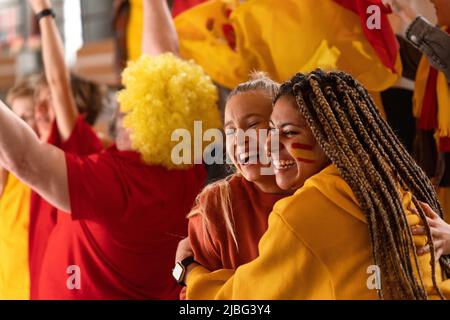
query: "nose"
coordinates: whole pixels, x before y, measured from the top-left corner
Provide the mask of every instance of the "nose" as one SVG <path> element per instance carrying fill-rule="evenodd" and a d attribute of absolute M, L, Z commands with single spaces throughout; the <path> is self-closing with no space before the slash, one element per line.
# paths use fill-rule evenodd
<path fill-rule="evenodd" d="M 234 148 L 235 148 L 241 152 L 248 151 L 251 146 L 257 145 L 258 137 L 258 136 L 257 132 L 249 130 L 246 131 L 242 129 L 237 129 L 235 133 L 231 138 L 232 140 L 229 142 L 232 143 Z"/>

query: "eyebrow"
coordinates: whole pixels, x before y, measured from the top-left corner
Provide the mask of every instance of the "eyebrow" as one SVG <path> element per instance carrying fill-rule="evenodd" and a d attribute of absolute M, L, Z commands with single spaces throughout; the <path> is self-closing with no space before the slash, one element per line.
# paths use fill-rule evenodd
<path fill-rule="evenodd" d="M 262 115 L 255 113 L 251 113 L 253 114 L 249 114 L 242 118 L 244 120 L 245 120 L 251 117 L 256 117 L 263 118 L 263 116 L 260 116 Z M 226 127 L 232 124 L 232 121 L 229 121 L 224 124 L 224 127 Z"/>
<path fill-rule="evenodd" d="M 279 127 L 283 129 L 284 128 L 288 126 L 301 127 L 301 125 L 292 123 L 285 123 L 279 126 Z M 270 123 L 275 126 L 273 122 L 271 120 Z"/>
<path fill-rule="evenodd" d="M 292 123 L 286 123 L 280 126 L 283 128 L 287 126 L 294 126 L 299 127 L 299 125 Z"/>

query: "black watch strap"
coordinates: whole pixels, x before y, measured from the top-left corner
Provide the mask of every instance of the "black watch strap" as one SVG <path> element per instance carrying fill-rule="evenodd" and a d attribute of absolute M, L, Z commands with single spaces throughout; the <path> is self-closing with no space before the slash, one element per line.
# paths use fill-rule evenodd
<path fill-rule="evenodd" d="M 43 18 L 49 16 L 53 17 L 54 19 L 56 16 L 55 11 L 53 9 L 49 8 L 47 9 L 45 9 L 40 12 L 36 14 L 36 18 L 38 22 L 39 21 Z"/>
<path fill-rule="evenodd" d="M 199 262 L 195 261 L 194 257 L 189 257 L 180 262 L 180 263 L 183 267 L 184 270 L 182 279 L 179 280 L 178 284 L 183 287 L 186 287 L 186 282 L 185 284 L 186 276 L 186 271 L 189 266 L 194 263 L 198 263 Z"/>
<path fill-rule="evenodd" d="M 180 263 L 186 268 L 190 265 L 194 263 L 197 263 L 194 258 L 195 257 L 189 257 L 185 259 Z"/>

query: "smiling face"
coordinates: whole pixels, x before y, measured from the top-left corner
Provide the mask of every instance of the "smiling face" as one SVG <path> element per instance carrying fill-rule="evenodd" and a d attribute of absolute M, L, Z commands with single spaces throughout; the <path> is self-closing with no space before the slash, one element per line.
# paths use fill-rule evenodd
<path fill-rule="evenodd" d="M 270 167 L 270 163 L 262 164 L 260 160 L 267 157 L 264 147 L 260 148 L 260 142 L 263 146 L 265 141 L 260 141 L 260 137 L 264 135 L 266 138 L 269 130 L 269 121 L 272 110 L 272 99 L 266 94 L 260 90 L 240 93 L 232 97 L 228 102 L 225 111 L 225 125 L 224 129 L 227 137 L 227 152 L 238 171 L 244 176 L 246 180 L 256 183 L 262 191 L 270 193 L 280 192 L 273 175 L 263 175 L 261 170 L 265 167 Z M 245 137 L 238 138 L 239 131 L 246 133 Z"/>
<path fill-rule="evenodd" d="M 275 170 L 276 179 L 278 186 L 284 190 L 288 190 L 292 191 L 300 188 L 304 185 L 305 181 L 325 168 L 330 162 L 321 148 L 318 144 L 305 120 L 298 110 L 297 104 L 293 96 L 283 96 L 276 102 L 271 119 L 271 131 L 268 143 L 268 147 L 270 152 Z M 279 140 L 279 148 L 271 148 L 271 142 L 276 136 Z"/>

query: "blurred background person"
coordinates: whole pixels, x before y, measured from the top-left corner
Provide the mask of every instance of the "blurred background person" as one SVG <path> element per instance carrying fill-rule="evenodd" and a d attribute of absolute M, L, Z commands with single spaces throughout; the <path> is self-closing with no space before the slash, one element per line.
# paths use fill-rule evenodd
<path fill-rule="evenodd" d="M 28 186 L 23 183 L 13 174 L 0 167 L 0 300 L 28 300 L 30 296 L 30 281 L 28 252 L 29 222 L 29 214 L 31 190 Z M 22 79 L 8 92 L 7 101 L 10 106 L 12 111 L 26 123 L 32 130 L 36 132 L 36 125 L 34 113 L 34 90 L 30 79 Z"/>

